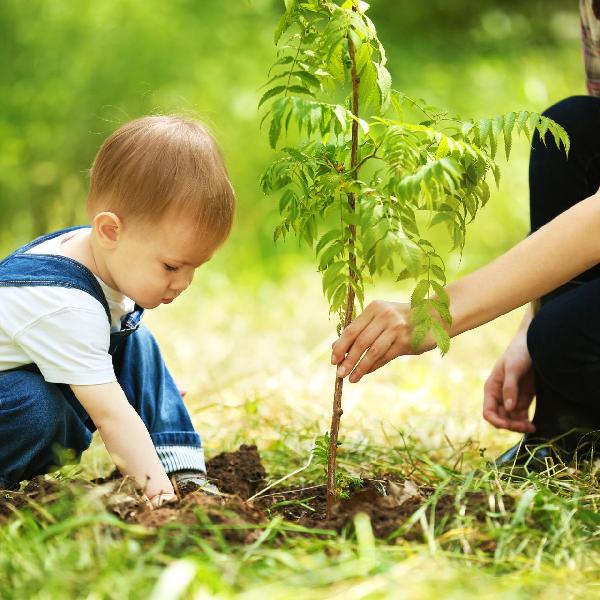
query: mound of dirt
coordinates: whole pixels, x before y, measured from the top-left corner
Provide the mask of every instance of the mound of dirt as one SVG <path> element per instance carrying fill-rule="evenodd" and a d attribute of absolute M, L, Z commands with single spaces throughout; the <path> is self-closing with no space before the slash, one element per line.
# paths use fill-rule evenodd
<path fill-rule="evenodd" d="M 229 494 L 235 494 L 244 499 L 251 497 L 266 486 L 265 478 L 267 474 L 262 464 L 256 445 L 241 445 L 237 451 L 231 452 L 224 452 L 207 461 L 207 473 L 209 480 L 215 484 L 222 492 Z"/>
<path fill-rule="evenodd" d="M 351 492 L 350 497 L 339 501 L 334 505 L 332 518 L 326 519 L 326 490 L 324 485 L 317 488 L 279 490 L 263 498 L 257 498 L 255 502 L 271 513 L 280 514 L 287 520 L 309 528 L 328 529 L 340 531 L 350 522 L 357 513 L 363 512 L 369 515 L 374 533 L 378 537 L 387 537 L 405 522 L 426 499 L 425 495 L 411 481 L 397 482 L 386 480 L 365 480 L 361 489 Z"/>

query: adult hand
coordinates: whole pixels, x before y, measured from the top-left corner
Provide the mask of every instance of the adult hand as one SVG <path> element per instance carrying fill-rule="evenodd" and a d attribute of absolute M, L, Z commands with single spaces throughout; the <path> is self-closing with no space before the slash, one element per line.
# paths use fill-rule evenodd
<path fill-rule="evenodd" d="M 483 418 L 495 427 L 523 433 L 530 433 L 535 432 L 535 427 L 528 417 L 528 409 L 535 394 L 535 383 L 533 366 L 526 342 L 526 329 L 521 329 L 509 345 L 494 367 L 484 386 Z"/>
<path fill-rule="evenodd" d="M 361 315 L 345 328 L 340 337 L 332 345 L 332 352 L 331 363 L 338 365 L 338 377 L 344 377 L 350 374 L 349 381 L 353 383 L 358 382 L 364 375 L 374 371 L 400 355 L 415 354 L 411 346 L 412 328 L 409 321 L 410 313 L 410 304 L 389 302 L 377 300 L 370 303 Z"/>

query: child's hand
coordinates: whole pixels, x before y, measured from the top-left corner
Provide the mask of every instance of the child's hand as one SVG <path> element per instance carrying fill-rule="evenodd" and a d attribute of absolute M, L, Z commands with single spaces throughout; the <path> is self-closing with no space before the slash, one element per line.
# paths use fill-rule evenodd
<path fill-rule="evenodd" d="M 175 494 L 167 493 L 159 493 L 149 498 L 149 501 L 152 507 L 153 508 L 157 508 L 165 504 L 173 503 L 177 501 L 177 497 Z"/>
<path fill-rule="evenodd" d="M 483 418 L 495 427 L 522 433 L 531 433 L 535 432 L 535 427 L 528 417 L 528 410 L 535 394 L 535 386 L 534 373 L 531 358 L 527 347 L 525 330 L 518 333 L 494 367 L 484 386 Z"/>

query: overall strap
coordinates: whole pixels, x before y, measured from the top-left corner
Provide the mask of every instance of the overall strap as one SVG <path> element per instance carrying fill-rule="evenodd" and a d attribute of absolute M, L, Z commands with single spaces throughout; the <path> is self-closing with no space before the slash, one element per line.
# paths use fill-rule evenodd
<path fill-rule="evenodd" d="M 85 227 L 79 226 L 64 229 L 42 236 L 23 246 L 0 262 L 0 287 L 51 286 L 78 289 L 88 293 L 101 303 L 106 313 L 110 327 L 111 321 L 110 310 L 104 293 L 94 274 L 81 263 L 71 258 L 59 255 L 45 254 L 26 254 L 27 250 L 43 242 L 68 232 Z"/>

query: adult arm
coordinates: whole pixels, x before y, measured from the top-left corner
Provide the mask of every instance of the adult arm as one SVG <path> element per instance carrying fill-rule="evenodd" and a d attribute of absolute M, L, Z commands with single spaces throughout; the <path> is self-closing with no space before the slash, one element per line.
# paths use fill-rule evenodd
<path fill-rule="evenodd" d="M 540 297 L 600 262 L 600 193 L 597 192 L 564 212 L 495 260 L 470 274 L 446 286 L 450 301 L 452 324 L 446 328 L 451 337 L 477 327 L 530 301 Z M 338 364 L 338 375 L 344 377 L 351 373 L 350 382 L 357 382 L 366 374 L 385 364 L 397 356 L 416 353 L 411 347 L 410 308 L 408 304 L 379 301 L 372 302 L 359 317 L 345 329 L 340 337 L 332 346 L 332 364 Z M 416 351 L 417 355 L 436 346 L 429 335 Z"/>
<path fill-rule="evenodd" d="M 173 487 L 159 459 L 147 429 L 140 417 L 128 401 L 118 381 L 99 385 L 70 385 L 73 392 L 93 421 L 108 451 L 116 465 L 123 474 L 132 476 L 143 489 L 154 506 L 174 497 Z"/>

